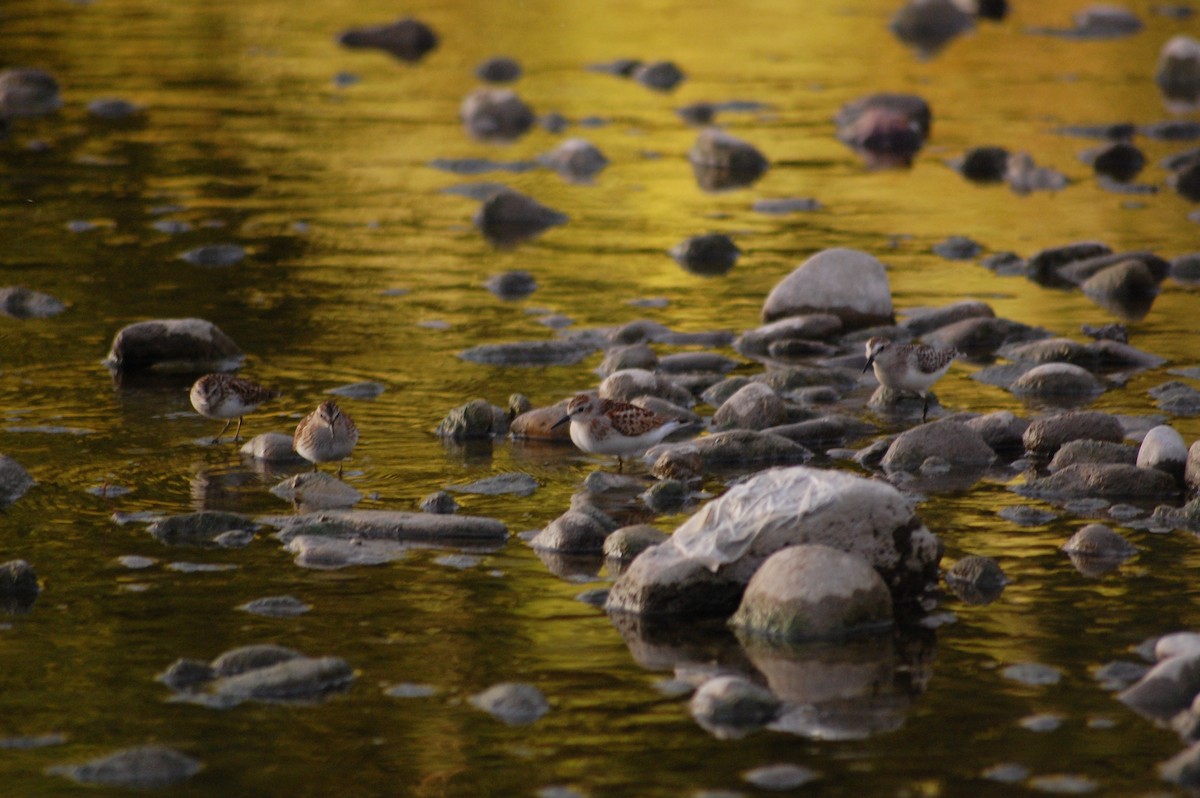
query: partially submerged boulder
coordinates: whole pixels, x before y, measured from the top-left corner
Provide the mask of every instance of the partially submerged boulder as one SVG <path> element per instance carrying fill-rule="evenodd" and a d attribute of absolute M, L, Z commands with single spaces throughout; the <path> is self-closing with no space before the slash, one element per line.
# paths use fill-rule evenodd
<path fill-rule="evenodd" d="M 338 40 L 342 46 L 353 49 L 369 48 L 382 50 L 401 60 L 411 63 L 417 62 L 438 45 L 438 38 L 435 32 L 426 24 L 414 18 L 404 18 L 393 23 L 353 28 L 341 33 Z"/>
<path fill-rule="evenodd" d="M 788 317 L 817 313 L 836 315 L 847 330 L 895 323 L 890 286 L 884 265 L 876 258 L 864 252 L 842 248 L 833 248 L 814 254 L 772 289 L 762 308 L 762 317 L 765 323 Z"/>
<path fill-rule="evenodd" d="M 170 373 L 198 373 L 212 371 L 229 371 L 234 369 L 245 359 L 238 345 L 211 322 L 196 318 L 164 319 L 134 323 L 122 328 L 115 336 L 105 362 L 112 371 L 132 372 L 145 370 Z"/>
<path fill-rule="evenodd" d="M 917 471 L 929 457 L 940 457 L 956 468 L 984 468 L 996 460 L 996 455 L 979 433 L 964 424 L 949 420 L 943 420 L 917 426 L 903 433 L 893 441 L 882 461 L 882 466 L 889 471 Z"/>

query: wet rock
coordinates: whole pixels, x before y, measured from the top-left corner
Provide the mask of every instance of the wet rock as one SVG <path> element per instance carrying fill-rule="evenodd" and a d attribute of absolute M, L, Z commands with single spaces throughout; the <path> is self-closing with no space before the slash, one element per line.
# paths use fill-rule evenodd
<path fill-rule="evenodd" d="M 605 377 L 622 370 L 631 369 L 638 369 L 651 371 L 658 367 L 658 357 L 648 344 L 638 343 L 613 348 L 608 351 L 605 358 L 597 370 L 600 375 Z"/>
<path fill-rule="evenodd" d="M 507 434 L 509 423 L 507 411 L 482 399 L 476 399 L 451 411 L 435 430 L 435 434 L 444 439 L 454 440 L 487 439 L 501 437 Z"/>
<path fill-rule="evenodd" d="M 1072 440 L 1087 439 L 1116 442 L 1121 442 L 1124 437 L 1124 431 L 1119 419 L 1115 416 L 1097 411 L 1076 411 L 1035 419 L 1024 433 L 1024 443 L 1027 450 L 1039 456 L 1050 457 L 1064 444 Z"/>
<path fill-rule="evenodd" d="M 535 278 L 528 271 L 520 270 L 513 270 L 491 276 L 484 283 L 485 288 L 499 298 L 506 300 L 514 300 L 523 298 L 533 293 L 538 287 Z"/>
<path fill-rule="evenodd" d="M 530 545 L 537 550 L 571 554 L 598 554 L 603 551 L 605 538 L 618 527 L 617 523 L 595 506 L 576 506 L 554 520 L 530 540 Z"/>
<path fill-rule="evenodd" d="M 1131 35 L 1140 31 L 1144 24 L 1128 9 L 1110 5 L 1093 5 L 1075 13 L 1073 17 L 1074 27 L 1073 34 L 1079 37 L 1091 39 L 1113 38 Z"/>
<path fill-rule="evenodd" d="M 1009 581 L 998 563 L 993 558 L 974 555 L 969 555 L 958 560 L 945 574 L 946 583 L 961 600 L 969 604 L 988 604 L 997 599 Z"/>
<path fill-rule="evenodd" d="M 209 663 L 191 658 L 180 658 L 174 662 L 162 673 L 157 676 L 156 680 L 161 682 L 174 692 L 190 691 L 206 683 L 210 682 L 217 677 L 217 673 Z"/>
<path fill-rule="evenodd" d="M 883 438 L 855 452 L 852 459 L 857 463 L 865 468 L 875 470 L 882 468 L 882 461 L 890 447 L 892 438 Z"/>
<path fill-rule="evenodd" d="M 22 497 L 35 483 L 26 470 L 14 459 L 6 455 L 0 455 L 0 508 L 6 507 L 12 504 Z"/>
<path fill-rule="evenodd" d="M 340 386 L 326 390 L 325 393 L 336 396 L 362 400 L 372 400 L 377 398 L 387 391 L 387 387 L 381 383 L 369 381 L 364 381 Z"/>
<path fill-rule="evenodd" d="M 532 198 L 514 190 L 506 189 L 492 194 L 484 201 L 473 217 L 473 222 L 487 239 L 497 245 L 510 245 L 538 235 L 555 226 L 568 222 L 567 216 L 538 202 Z"/>
<path fill-rule="evenodd" d="M 762 318 L 767 323 L 778 319 L 815 313 L 836 315 L 847 330 L 894 323 L 890 286 L 884 265 L 871 255 L 860 251 L 834 247 L 815 254 L 773 287 L 763 306 Z"/>
<path fill-rule="evenodd" d="M 294 563 L 300 567 L 316 570 L 334 570 L 356 566 L 380 565 L 404 558 L 412 547 L 411 543 L 388 540 L 365 540 L 353 538 L 338 538 L 300 534 L 288 539 L 284 546 L 285 550 L 294 555 Z"/>
<path fill-rule="evenodd" d="M 669 61 L 659 61 L 638 65 L 631 73 L 631 77 L 636 81 L 646 87 L 659 91 L 667 92 L 677 87 L 686 77 L 676 64 Z"/>
<path fill-rule="evenodd" d="M 1135 447 L 1117 442 L 1085 439 L 1067 441 L 1056 451 L 1048 466 L 1048 470 L 1052 472 L 1060 470 L 1070 465 L 1082 463 L 1110 463 L 1130 465 L 1136 465 L 1138 451 Z"/>
<path fill-rule="evenodd" d="M 564 141 L 552 151 L 539 158 L 539 162 L 555 171 L 565 179 L 576 182 L 588 182 L 607 167 L 609 160 L 592 142 L 579 138 L 571 138 Z"/>
<path fill-rule="evenodd" d="M 1019 195 L 1023 195 L 1038 191 L 1057 191 L 1066 187 L 1069 181 L 1066 175 L 1049 167 L 1039 166 L 1029 154 L 1024 152 L 1009 154 L 1005 178 L 1011 190 Z"/>
<path fill-rule="evenodd" d="M 943 258 L 951 260 L 969 260 L 978 256 L 983 248 L 976 242 L 966 237 L 960 236 L 953 236 L 932 246 L 933 252 Z"/>
<path fill-rule="evenodd" d="M 40 593 L 40 587 L 36 573 L 31 565 L 22 558 L 0 563 L 0 610 L 14 614 L 21 614 L 29 611 Z"/>
<path fill-rule="evenodd" d="M 713 428 L 723 430 L 735 428 L 759 430 L 785 423 L 787 417 L 787 411 L 783 400 L 765 384 L 751 382 L 729 397 L 721 406 L 713 417 Z"/>
<path fill-rule="evenodd" d="M 1146 163 L 1146 158 L 1140 149 L 1127 142 L 1119 141 L 1106 145 L 1098 150 L 1085 153 L 1085 160 L 1090 163 L 1097 175 L 1107 176 L 1120 182 L 1132 181 L 1142 170 Z"/>
<path fill-rule="evenodd" d="M 47 774 L 62 776 L 81 784 L 134 789 L 164 788 L 185 782 L 204 768 L 201 762 L 174 749 L 159 745 L 147 745 L 120 750 L 78 765 L 61 765 L 48 768 Z"/>
<path fill-rule="evenodd" d="M 763 790 L 780 791 L 794 790 L 820 778 L 818 773 L 806 767 L 790 764 L 775 765 L 759 767 L 745 772 L 741 775 L 747 782 Z"/>
<path fill-rule="evenodd" d="M 953 421 L 944 420 L 923 424 L 906 431 L 894 440 L 882 461 L 883 467 L 889 471 L 917 471 L 928 457 L 937 456 L 946 460 L 956 468 L 982 468 L 988 466 L 996 459 L 996 455 L 979 434 L 964 424 Z"/>
<path fill-rule="evenodd" d="M 428 495 L 421 500 L 419 507 L 422 512 L 438 514 L 452 514 L 457 512 L 461 507 L 450 493 L 443 490 L 439 490 Z"/>
<path fill-rule="evenodd" d="M 1063 468 L 1047 477 L 1033 479 L 1027 484 L 1016 489 L 1022 495 L 1045 498 L 1061 499 L 1084 498 L 1125 499 L 1157 499 L 1173 495 L 1178 489 L 1174 480 L 1168 475 L 1160 471 L 1121 464 L 1099 463 L 1077 463 Z"/>
<path fill-rule="evenodd" d="M 780 215 L 804 212 L 812 212 L 822 209 L 819 201 L 813 198 L 772 198 L 756 200 L 752 205 L 752 211 L 769 215 Z"/>
<path fill-rule="evenodd" d="M 594 343 L 577 339 L 568 340 L 547 340 L 478 345 L 459 353 L 459 357 L 466 361 L 484 365 L 505 366 L 539 366 L 572 365 L 581 361 L 596 351 L 597 347 Z"/>
<path fill-rule="evenodd" d="M 603 546 L 603 552 L 606 557 L 627 562 L 635 558 L 643 551 L 652 546 L 657 545 L 667 540 L 667 535 L 657 528 L 644 524 L 620 527 L 605 538 Z"/>
<path fill-rule="evenodd" d="M 820 544 L 862 556 L 878 571 L 892 591 L 905 596 L 921 590 L 936 577 L 936 564 L 941 555 L 940 541 L 922 525 L 903 496 L 890 485 L 840 472 L 797 467 L 764 471 L 730 489 L 725 495 L 706 505 L 675 531 L 668 542 L 644 551 L 612 587 L 606 606 L 609 610 L 639 614 L 727 615 L 735 609 L 753 572 L 777 550 L 801 544 Z"/>
<path fill-rule="evenodd" d="M 51 74 L 41 69 L 29 68 L 19 68 L 0 71 L 0 118 L 36 117 L 56 113 L 61 107 L 62 103 L 58 82 Z"/>
<path fill-rule="evenodd" d="M 694 404 L 694 399 L 689 392 L 677 386 L 667 378 L 641 369 L 627 369 L 611 374 L 602 381 L 597 392 L 600 398 L 629 402 L 644 396 L 652 396 L 668 400 L 678 405 L 686 407 Z"/>
<path fill-rule="evenodd" d="M 276 536 L 285 543 L 299 536 L 324 537 L 343 540 L 441 543 L 452 544 L 474 543 L 478 544 L 501 543 L 507 538 L 507 528 L 502 522 L 484 517 L 461 515 L 442 515 L 384 510 L 329 510 L 315 513 L 308 513 L 284 519 Z"/>
<path fill-rule="evenodd" d="M 505 56 L 494 56 L 480 63 L 475 69 L 475 75 L 479 80 L 490 83 L 506 83 L 518 80 L 522 74 L 522 69 L 518 61 L 513 58 Z"/>
<path fill-rule="evenodd" d="M 511 424 L 510 435 L 514 440 L 541 440 L 570 441 L 569 425 L 554 426 L 566 416 L 565 402 L 557 405 L 543 408 L 536 408 L 515 418 Z"/>
<path fill-rule="evenodd" d="M 1190 286 L 1200 282 L 1200 253 L 1190 253 L 1177 257 L 1171 261 L 1171 275 L 1176 281 Z"/>
<path fill-rule="evenodd" d="M 641 495 L 642 501 L 654 512 L 660 514 L 674 513 L 680 511 L 689 499 L 690 493 L 684 483 L 676 479 L 662 479 L 657 481 Z"/>
<path fill-rule="evenodd" d="M 536 721 L 549 711 L 549 704 L 539 690 L 532 685 L 521 683 L 499 683 L 478 694 L 471 696 L 469 700 L 472 705 L 511 726 L 527 725 Z"/>
<path fill-rule="evenodd" d="M 1188 448 L 1180 433 L 1168 425 L 1160 425 L 1151 429 L 1143 439 L 1137 453 L 1136 465 L 1145 468 L 1156 468 L 1170 475 L 1179 482 L 1183 483 L 1185 467 L 1188 457 Z"/>
<path fill-rule="evenodd" d="M 348 29 L 340 35 L 338 40 L 341 45 L 351 49 L 368 48 L 382 50 L 401 60 L 415 64 L 438 45 L 438 38 L 435 32 L 425 23 L 413 18 L 405 18 L 392 23 Z"/>
<path fill-rule="evenodd" d="M 733 268 L 741 252 L 729 236 L 722 234 L 706 234 L 689 238 L 672 248 L 669 253 L 674 260 L 687 271 L 700 275 L 709 276 L 723 275 Z"/>
<path fill-rule="evenodd" d="M 237 244 L 226 243 L 220 244 L 206 245 L 183 253 L 179 257 L 190 264 L 203 267 L 228 267 L 241 262 L 247 255 L 245 248 Z"/>
<path fill-rule="evenodd" d="M 648 450 L 646 458 L 653 461 L 652 472 L 656 477 L 688 480 L 710 470 L 725 468 L 743 468 L 804 463 L 813 458 L 813 453 L 806 448 L 782 436 L 751 430 L 730 430 L 679 444 L 661 444 Z"/>
<path fill-rule="evenodd" d="M 1200 156 L 1185 161 L 1174 169 L 1168 177 L 1167 182 L 1180 195 L 1193 202 L 1200 202 Z"/>
<path fill-rule="evenodd" d="M 1007 172 L 1008 151 L 1002 147 L 990 146 L 980 146 L 966 151 L 956 167 L 963 177 L 974 182 L 984 183 L 1001 182 L 1005 179 Z"/>
<path fill-rule="evenodd" d="M 999 516 L 1019 526 L 1042 526 L 1059 517 L 1054 513 L 1030 506 L 1005 507 L 998 512 Z"/>
<path fill-rule="evenodd" d="M 1051 286 L 1061 285 L 1063 281 L 1058 272 L 1067 265 L 1076 262 L 1113 254 L 1112 249 L 1101 242 L 1085 241 L 1041 250 L 1030 257 L 1026 264 L 1026 274 L 1032 281 Z"/>
<path fill-rule="evenodd" d="M 293 449 L 293 435 L 272 432 L 261 434 L 248 441 L 241 447 L 240 452 L 245 455 L 270 463 L 281 463 L 302 462 L 303 458 Z"/>
<path fill-rule="evenodd" d="M 1184 35 L 1178 35 L 1167 41 L 1163 46 L 1160 52 L 1155 74 L 1155 81 L 1166 98 L 1188 104 L 1194 104 L 1200 97 L 1200 40 Z"/>
<path fill-rule="evenodd" d="M 987 256 L 980 260 L 980 265 L 994 272 L 999 276 L 1013 276 L 1025 274 L 1026 264 L 1023 258 L 1012 252 L 1000 252 Z"/>
<path fill-rule="evenodd" d="M 730 371 L 739 365 L 737 361 L 714 353 L 706 352 L 682 352 L 667 355 L 658 360 L 657 369 L 660 373 L 671 374 L 693 374 L 708 373 L 721 374 Z"/>
<path fill-rule="evenodd" d="M 861 556 L 822 545 L 799 545 L 785 548 L 769 556 L 750 579 L 737 611 L 729 622 L 746 633 L 793 643 L 807 640 L 837 638 L 889 626 L 892 620 L 892 598 L 887 586 L 871 564 Z"/>
<path fill-rule="evenodd" d="M 481 141 L 511 141 L 517 139 L 531 128 L 535 120 L 534 111 L 511 89 L 479 88 L 466 95 L 460 107 L 460 117 L 469 135 Z"/>
<path fill-rule="evenodd" d="M 326 473 L 308 472 L 289 477 L 270 488 L 270 494 L 308 510 L 318 510 L 351 507 L 364 497 L 361 493 L 341 480 Z"/>
<path fill-rule="evenodd" d="M 909 311 L 903 325 L 913 336 L 922 336 L 929 332 L 966 319 L 975 318 L 995 318 L 994 310 L 986 303 L 976 300 L 964 300 L 941 307 L 917 309 Z"/>
<path fill-rule="evenodd" d="M 768 428 L 766 432 L 787 438 L 811 449 L 822 450 L 841 445 L 849 439 L 863 436 L 873 431 L 873 427 L 857 419 L 846 416 L 831 415 L 794 423 Z"/>
<path fill-rule="evenodd" d="M 1104 524 L 1088 524 L 1076 532 L 1062 547 L 1063 551 L 1073 555 L 1104 560 L 1124 560 L 1136 553 L 1136 547 L 1114 530 Z"/>
<path fill-rule="evenodd" d="M 1200 742 L 1196 742 L 1169 759 L 1159 764 L 1158 773 L 1162 779 L 1189 790 L 1193 790 L 1200 786 Z"/>
<path fill-rule="evenodd" d="M 720 738 L 736 738 L 751 730 L 765 726 L 777 716 L 782 703 L 771 691 L 740 676 L 724 675 L 707 680 L 693 695 L 688 709 L 699 724 Z"/>
<path fill-rule="evenodd" d="M 731 396 L 743 387 L 753 381 L 746 377 L 738 376 L 727 378 L 712 385 L 701 394 L 701 400 L 715 408 L 719 408 Z"/>
<path fill-rule="evenodd" d="M 1176 381 L 1171 381 L 1150 389 L 1149 394 L 1156 399 L 1157 406 L 1162 410 L 1173 415 L 1195 415 L 1200 414 L 1200 392 L 1183 383 Z"/>
<path fill-rule="evenodd" d="M 1117 699 L 1143 717 L 1162 722 L 1168 721 L 1178 713 L 1189 709 L 1195 696 L 1200 692 L 1200 651 L 1194 650 L 1161 660 L 1138 682 L 1117 695 Z"/>
<path fill-rule="evenodd" d="M 158 540 L 167 545 L 192 545 L 197 546 L 214 545 L 217 537 L 227 532 L 235 530 L 253 530 L 258 526 L 255 522 L 244 516 L 238 514 L 214 511 L 201 511 L 193 513 L 172 516 L 158 520 L 149 525 L 147 531 Z"/>
<path fill-rule="evenodd" d="M 929 133 L 932 115 L 927 103 L 916 95 L 880 93 L 844 104 L 835 118 L 838 139 L 867 159 L 871 166 L 907 166 L 922 147 Z"/>
<path fill-rule="evenodd" d="M 1049 336 L 1047 331 L 1007 319 L 982 317 L 973 317 L 949 324 L 931 331 L 923 336 L 926 344 L 941 348 L 955 348 L 966 355 L 974 357 L 987 357 L 995 353 L 1000 347 L 1016 342 L 1030 341 Z"/>
<path fill-rule="evenodd" d="M 745 332 L 734 343 L 735 349 L 743 355 L 754 357 L 767 355 L 769 346 L 773 343 L 798 339 L 828 340 L 836 336 L 842 331 L 843 325 L 840 317 L 830 313 L 815 313 L 811 314 L 789 316 Z"/>
<path fill-rule="evenodd" d="M 1188 449 L 1185 470 L 1185 483 L 1191 489 L 1196 490 L 1200 490 L 1200 440 L 1196 440 Z"/>
<path fill-rule="evenodd" d="M 1088 371 L 1071 363 L 1043 363 L 1025 372 L 1011 386 L 1012 392 L 1020 396 L 1044 399 L 1062 397 L 1094 397 L 1104 392 L 1104 385 Z"/>
<path fill-rule="evenodd" d="M 197 318 L 167 319 L 134 323 L 122 328 L 115 336 L 105 362 L 113 371 L 132 372 L 145 370 L 172 373 L 196 373 L 212 371 L 227 371 L 236 368 L 243 360 L 242 352 L 232 340 L 211 322 Z"/>
<path fill-rule="evenodd" d="M 280 596 L 272 596 L 254 600 L 238 606 L 237 609 L 256 615 L 275 618 L 297 617 L 311 610 L 311 606 L 290 595 L 282 595 Z"/>
<path fill-rule="evenodd" d="M 589 64 L 587 68 L 590 71 L 602 73 L 620 77 L 629 78 L 633 73 L 642 64 L 641 60 L 628 58 L 620 58 L 610 62 Z"/>
<path fill-rule="evenodd" d="M 1158 294 L 1158 282 L 1145 264 L 1137 260 L 1127 260 L 1104 269 L 1086 280 L 1081 287 L 1085 295 L 1102 306 L 1107 308 L 1115 304 L 1121 306 L 1132 303 L 1136 306 L 1139 300 L 1151 300 Z"/>
<path fill-rule="evenodd" d="M 523 497 L 531 495 L 541 486 L 536 479 L 527 474 L 519 472 L 498 475 L 462 485 L 451 485 L 446 489 L 458 493 L 493 496 L 510 494 Z"/>
<path fill-rule="evenodd" d="M 804 361 L 820 357 L 833 357 L 840 353 L 836 346 L 805 339 L 784 339 L 771 342 L 768 346 L 766 355 L 768 359 L 782 363 Z"/>
<path fill-rule="evenodd" d="M 689 161 L 692 165 L 698 184 L 705 190 L 716 191 L 747 186 L 757 181 L 769 169 L 769 161 L 757 148 L 745 141 L 715 128 L 709 128 L 701 132 L 688 154 Z"/>
<path fill-rule="evenodd" d="M 966 426 L 976 432 L 993 451 L 999 453 L 1024 449 L 1023 436 L 1030 422 L 1008 411 L 997 411 L 965 421 Z"/>
<path fill-rule="evenodd" d="M 0 289 L 0 314 L 14 319 L 34 319 L 49 318 L 57 315 L 65 310 L 65 304 L 53 296 L 21 287 L 5 287 Z"/>
<path fill-rule="evenodd" d="M 973 29 L 974 23 L 973 17 L 952 0 L 909 0 L 891 20 L 890 29 L 899 40 L 927 55 L 934 54 L 959 35 Z"/>

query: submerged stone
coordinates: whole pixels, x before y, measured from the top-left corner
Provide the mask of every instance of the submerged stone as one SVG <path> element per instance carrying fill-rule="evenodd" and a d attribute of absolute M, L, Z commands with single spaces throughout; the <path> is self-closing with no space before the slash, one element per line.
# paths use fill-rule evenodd
<path fill-rule="evenodd" d="M 436 33 L 425 23 L 413 18 L 405 18 L 389 24 L 359 27 L 350 29 L 342 33 L 338 40 L 341 45 L 351 49 L 367 48 L 380 49 L 403 61 L 415 63 L 430 51 L 436 48 L 438 40 Z"/>
<path fill-rule="evenodd" d="M 470 703 L 510 726 L 527 725 L 536 721 L 549 711 L 549 704 L 539 690 L 532 685 L 523 683 L 499 683 L 480 693 L 470 697 Z"/>
<path fill-rule="evenodd" d="M 52 317 L 59 314 L 65 310 L 65 304 L 53 296 L 21 287 L 5 287 L 0 289 L 0 314 L 14 319 L 39 319 Z"/>
<path fill-rule="evenodd" d="M 186 781 L 200 771 L 203 766 L 201 762 L 174 749 L 159 745 L 149 745 L 125 749 L 78 765 L 61 765 L 47 769 L 48 774 L 63 776 L 81 784 L 138 789 L 162 788 L 172 786 Z"/>
<path fill-rule="evenodd" d="M 163 518 L 150 524 L 147 531 L 158 540 L 167 545 L 215 545 L 217 538 L 224 533 L 234 530 L 254 530 L 258 525 L 247 517 L 238 514 L 215 511 L 202 511 Z"/>

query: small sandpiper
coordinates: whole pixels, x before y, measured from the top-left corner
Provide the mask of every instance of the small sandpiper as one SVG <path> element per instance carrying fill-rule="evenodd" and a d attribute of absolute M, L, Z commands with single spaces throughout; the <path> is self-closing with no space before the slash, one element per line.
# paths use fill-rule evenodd
<path fill-rule="evenodd" d="M 343 460 L 351 454 L 358 440 L 358 430 L 353 420 L 332 401 L 323 402 L 311 413 L 299 422 L 294 433 L 293 446 L 298 454 L 313 463 L 314 473 L 319 463 L 338 461 L 338 478 L 343 474 Z"/>
<path fill-rule="evenodd" d="M 216 420 L 225 420 L 225 426 L 211 442 L 216 445 L 234 418 L 238 419 L 233 442 L 238 442 L 244 415 L 252 412 L 265 402 L 280 396 L 279 392 L 266 389 L 252 381 L 224 373 L 212 373 L 200 377 L 190 388 L 190 401 L 195 410 L 202 416 Z"/>
<path fill-rule="evenodd" d="M 570 437 L 577 447 L 588 453 L 614 455 L 618 457 L 619 468 L 623 467 L 623 457 L 642 453 L 682 426 L 679 420 L 664 418 L 644 408 L 618 400 L 602 399 L 586 394 L 579 394 L 569 402 L 566 414 L 554 427 L 570 422 Z"/>
<path fill-rule="evenodd" d="M 954 348 L 942 349 L 920 344 L 899 344 L 878 336 L 869 339 L 866 344 L 867 361 L 862 372 L 873 366 L 875 376 L 882 385 L 893 390 L 916 393 L 923 398 L 922 422 L 926 421 L 928 406 L 928 389 L 945 374 L 959 353 Z"/>

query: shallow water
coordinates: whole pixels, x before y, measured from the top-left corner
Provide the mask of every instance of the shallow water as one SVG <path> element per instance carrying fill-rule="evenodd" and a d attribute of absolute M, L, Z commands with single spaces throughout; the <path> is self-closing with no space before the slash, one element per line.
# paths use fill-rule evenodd
<path fill-rule="evenodd" d="M 205 446 L 216 427 L 189 409 L 186 378 L 116 383 L 100 362 L 116 330 L 139 319 L 199 316 L 218 324 L 249 356 L 242 373 L 286 394 L 246 420 L 245 434 L 288 430 L 333 387 L 372 379 L 388 387 L 376 400 L 341 400 L 363 434 L 346 474 L 369 508 L 412 509 L 429 491 L 510 471 L 530 473 L 542 486 L 530 498 L 459 496 L 465 512 L 502 519 L 514 533 L 541 527 L 564 510 L 588 472 L 613 465 L 562 446 L 443 446 L 431 432 L 448 410 L 476 396 L 501 404 L 515 390 L 544 405 L 596 384 L 600 353 L 575 366 L 536 369 L 477 366 L 455 356 L 476 343 L 550 338 L 542 308 L 589 328 L 649 317 L 682 331 L 751 329 L 768 290 L 810 254 L 833 245 L 860 248 L 886 261 L 898 310 L 981 297 L 1002 316 L 1080 339 L 1079 326 L 1115 320 L 1085 298 L 933 255 L 930 246 L 954 234 L 1021 255 L 1085 238 L 1173 257 L 1196 249 L 1195 207 L 1165 187 L 1158 159 L 1192 144 L 1137 139 L 1151 163 L 1138 181 L 1161 186 L 1156 195 L 1121 195 L 1102 190 L 1077 154 L 1097 142 L 1056 133 L 1060 126 L 1171 119 L 1151 79 L 1161 43 L 1197 25 L 1153 14 L 1151 1 L 1130 3 L 1147 27 L 1129 39 L 1076 41 L 1027 34 L 1027 28 L 1066 26 L 1078 3 L 1020 3 L 1005 23 L 986 23 L 932 59 L 919 59 L 886 31 L 894 2 L 627 2 L 419 3 L 407 8 L 441 33 L 442 45 L 417 66 L 335 44 L 340 29 L 394 18 L 394 4 L 10 1 L 0 21 L 5 66 L 42 66 L 60 79 L 66 106 L 52 118 L 18 121 L 0 154 L 0 282 L 48 292 L 71 306 L 52 320 L 0 320 L 0 449 L 27 467 L 38 485 L 0 517 L 0 558 L 32 562 L 45 587 L 30 614 L 0 617 L 0 738 L 62 733 L 62 745 L 0 752 L 0 779 L 7 795 L 57 795 L 74 789 L 43 768 L 153 741 L 173 745 L 204 761 L 205 771 L 171 792 L 183 795 L 519 795 L 562 784 L 592 795 L 685 795 L 701 789 L 745 789 L 742 771 L 785 761 L 819 770 L 826 795 L 1003 795 L 1019 789 L 982 778 L 992 765 L 1019 762 L 1035 777 L 1068 772 L 1095 781 L 1099 794 L 1128 795 L 1165 789 L 1153 768 L 1182 747 L 1175 736 L 1132 715 L 1091 674 L 1149 636 L 1200 625 L 1195 539 L 1120 528 L 1142 551 L 1113 575 L 1088 580 L 1058 550 L 1081 518 L 1022 528 L 995 515 L 1002 507 L 1031 503 L 1007 490 L 1007 475 L 928 500 L 918 511 L 954 560 L 967 553 L 996 557 L 1013 582 L 996 604 L 975 608 L 947 598 L 954 622 L 906 644 L 916 651 L 895 681 L 914 682 L 897 715 L 903 726 L 864 740 L 820 741 L 765 730 L 733 742 L 710 737 L 658 683 L 673 673 L 575 595 L 610 578 L 559 578 L 518 538 L 461 569 L 427 549 L 390 565 L 330 572 L 304 570 L 265 535 L 238 552 L 167 548 L 112 514 L 217 509 L 259 514 L 289 511 L 266 490 L 283 477 L 243 462 L 232 445 Z M 539 129 L 507 147 L 471 141 L 456 120 L 476 63 L 495 53 L 517 56 L 526 72 L 515 88 L 536 110 L 604 123 L 567 129 L 594 142 L 613 163 L 590 185 L 571 185 L 547 170 L 462 177 L 428 166 L 437 157 L 526 161 L 562 139 Z M 316 706 L 246 704 L 224 712 L 174 702 L 154 677 L 178 657 L 212 658 L 228 648 L 262 641 L 347 659 L 358 673 L 352 690 Z M 878 90 L 918 92 L 934 108 L 933 136 L 910 170 L 870 171 L 833 137 L 832 117 L 841 103 Z M 1148 317 L 1129 324 L 1131 344 L 1170 360 L 1094 401 L 1095 408 L 1140 416 L 1159 412 L 1145 391 L 1200 361 L 1194 292 L 1168 280 Z M 672 110 L 697 100 L 753 100 L 767 107 L 718 117 L 772 159 L 772 170 L 751 189 L 712 195 L 699 189 L 684 155 L 697 135 Z M 512 249 L 493 249 L 470 224 L 476 203 L 445 190 L 476 179 L 504 182 L 569 215 L 569 223 Z M 985 143 L 1026 150 L 1073 179 L 1067 190 L 1025 196 L 965 182 L 943 160 Z M 537 684 L 553 710 L 531 727 L 510 728 L 469 706 L 466 697 L 506 679 Z M 728 276 L 706 279 L 683 271 L 664 252 L 688 235 L 729 232 L 744 252 Z M 1036 412 L 1008 393 L 969 379 L 979 365 L 960 363 L 937 385 L 940 401 L 952 410 Z M 689 79 L 670 95 L 583 68 L 624 56 L 677 61 Z M 500 301 L 481 286 L 490 274 L 526 268 L 540 288 L 522 301 Z M 314 607 L 295 619 L 260 618 L 234 609 L 251 599 L 287 593 Z M 178 259 L 194 247 L 229 241 L 248 248 L 245 262 L 205 269 Z M 134 121 L 90 120 L 88 101 L 119 95 L 146 108 Z M 1059 684 L 1033 687 L 1004 677 L 1004 667 L 1029 661 L 1059 669 Z M 777 217 L 749 210 L 755 199 L 816 197 L 820 210 Z M 1030 732 L 1019 721 L 1042 712 L 1064 716 L 1056 731 Z M 432 697 L 392 698 L 385 689 L 407 682 L 436 686 Z M 188 573 L 168 568 L 178 561 L 236 565 L 234 570 Z M 1170 420 L 1189 442 L 1200 436 L 1200 419 Z M 116 561 L 127 554 L 156 558 L 152 567 L 132 571 Z M 698 662 L 730 655 L 697 637 Z M 88 492 L 102 484 L 131 488 L 113 499 Z M 665 296 L 665 309 L 628 304 L 629 300 Z M 160 232 L 161 221 L 187 222 L 187 232 Z M 340 71 L 360 78 L 344 89 L 333 82 Z"/>

